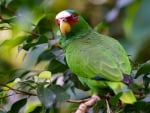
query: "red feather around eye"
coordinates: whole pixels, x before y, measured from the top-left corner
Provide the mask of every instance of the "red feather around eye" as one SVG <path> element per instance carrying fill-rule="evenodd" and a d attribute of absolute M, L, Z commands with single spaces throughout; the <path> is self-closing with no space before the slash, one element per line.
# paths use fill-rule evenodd
<path fill-rule="evenodd" d="M 66 18 L 68 23 L 72 25 L 72 24 L 76 24 L 74 23 L 78 22 L 78 15 L 72 14 L 72 15 Z"/>
<path fill-rule="evenodd" d="M 63 19 L 71 25 L 76 23 L 77 21 L 78 23 L 78 15 L 74 14 L 72 14 L 72 15 L 67 17 L 56 19 L 56 22 L 59 26 L 60 24 L 60 20 L 64 20 Z"/>

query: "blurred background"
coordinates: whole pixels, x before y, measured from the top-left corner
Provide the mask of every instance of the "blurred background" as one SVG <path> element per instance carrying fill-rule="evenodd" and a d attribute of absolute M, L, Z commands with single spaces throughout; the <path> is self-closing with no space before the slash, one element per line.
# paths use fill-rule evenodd
<path fill-rule="evenodd" d="M 108 35 L 119 40 L 126 50 L 133 65 L 141 64 L 150 60 L 150 2 L 149 0 L 0 0 L 0 83 L 4 84 L 8 83 L 12 81 L 16 78 L 24 77 L 24 79 L 27 79 L 26 75 L 29 71 L 33 73 L 31 74 L 36 73 L 35 75 L 42 71 L 47 70 L 55 74 L 63 72 L 64 73 L 68 68 L 63 62 L 61 55 L 62 55 L 62 51 L 54 47 L 55 42 L 60 38 L 59 33 L 55 23 L 55 15 L 59 12 L 66 9 L 71 9 L 75 10 L 81 14 L 92 27 L 93 29 L 102 34 Z M 2 106 L 5 104 L 2 101 Z"/>
<path fill-rule="evenodd" d="M 73 9 L 80 13 L 87 21 L 89 24 L 99 32 L 108 35 L 117 39 L 123 44 L 126 49 L 132 60 L 141 63 L 147 61 L 150 57 L 149 47 L 150 47 L 149 41 L 150 31 L 149 20 L 150 16 L 149 11 L 149 0 L 140 1 L 142 0 L 60 0 L 37 0 L 29 1 L 21 0 L 23 1 L 17 0 L 1 0 L 0 3 L 1 6 L 0 11 L 0 17 L 1 21 L 0 28 L 0 40 L 1 44 L 6 40 L 10 38 L 14 38 L 25 35 L 25 31 L 31 32 L 41 19 L 46 15 L 51 14 L 55 14 L 65 9 Z M 9 62 L 12 60 L 12 62 L 19 63 L 18 56 L 16 62 L 16 55 L 9 51 L 5 51 L 3 47 L 1 50 L 3 54 L 1 54 L 2 59 L 4 59 Z M 15 42 L 11 42 L 11 45 L 14 46 L 20 41 L 13 43 Z M 22 63 L 22 58 L 21 61 Z"/>

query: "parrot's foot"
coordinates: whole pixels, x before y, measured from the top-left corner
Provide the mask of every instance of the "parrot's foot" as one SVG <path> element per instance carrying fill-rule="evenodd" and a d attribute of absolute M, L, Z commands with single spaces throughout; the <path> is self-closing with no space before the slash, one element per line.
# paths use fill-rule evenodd
<path fill-rule="evenodd" d="M 125 84 L 129 84 L 128 85 L 133 83 L 132 77 L 126 74 L 123 75 L 124 79 L 123 77 L 123 81 Z"/>
<path fill-rule="evenodd" d="M 79 107 L 78 108 L 75 113 L 86 113 L 90 107 L 94 106 L 97 102 L 101 100 L 99 96 L 94 94 L 94 95 L 91 96 L 91 98 L 81 100 L 75 101 L 70 100 L 67 102 L 80 103 Z"/>

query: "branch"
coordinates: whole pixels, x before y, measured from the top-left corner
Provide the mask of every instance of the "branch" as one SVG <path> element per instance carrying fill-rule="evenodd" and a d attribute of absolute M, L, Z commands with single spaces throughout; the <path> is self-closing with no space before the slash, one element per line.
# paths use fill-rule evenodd
<path fill-rule="evenodd" d="M 92 97 L 87 99 L 81 100 L 76 101 L 70 100 L 67 102 L 76 103 L 80 103 L 79 107 L 78 108 L 75 113 L 85 113 L 89 110 L 88 109 L 95 105 L 99 100 L 100 102 L 100 97 L 97 95 L 92 95 Z"/>
<path fill-rule="evenodd" d="M 19 93 L 31 96 L 38 96 L 36 94 L 28 92 L 21 90 L 13 88 L 5 84 L 0 84 L 0 86 L 6 87 L 10 89 L 11 90 L 16 91 L 14 92 L 19 92 Z"/>

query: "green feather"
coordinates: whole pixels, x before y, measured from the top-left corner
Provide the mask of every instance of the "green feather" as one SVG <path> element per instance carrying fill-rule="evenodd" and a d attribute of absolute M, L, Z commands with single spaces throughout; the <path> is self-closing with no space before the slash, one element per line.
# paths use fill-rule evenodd
<path fill-rule="evenodd" d="M 93 30 L 91 28 L 81 16 L 79 16 L 79 20 L 76 24 L 72 25 L 72 31 L 64 36 L 61 40 L 61 43 L 64 49 L 68 66 L 77 76 L 79 76 L 80 81 L 85 85 L 86 85 L 93 91 L 97 93 L 102 91 L 101 90 L 101 89 L 110 87 L 114 92 L 116 94 L 123 92 L 123 93 L 120 98 L 121 101 L 125 103 L 133 103 L 137 100 L 136 99 L 133 93 L 128 87 L 128 86 L 123 83 L 122 82 L 123 78 L 123 74 L 127 74 L 129 75 L 131 71 L 131 68 L 129 60 L 127 55 L 125 51 L 118 41 L 110 37 L 102 35 L 97 33 Z M 99 76 L 105 79 L 105 81 L 101 80 L 101 81 L 92 80 L 95 76 Z M 123 90 L 128 89 L 126 91 Z"/>
<path fill-rule="evenodd" d="M 80 76 L 85 77 L 91 78 L 97 75 L 99 75 L 103 78 L 113 81 L 121 81 L 123 78 L 123 73 L 125 74 L 129 74 L 131 70 L 130 64 L 127 56 L 124 50 L 117 41 L 109 37 L 98 34 L 93 31 L 91 31 L 91 32 L 85 35 L 84 37 L 73 40 L 69 43 L 66 49 L 66 58 L 69 66 L 73 72 Z"/>

